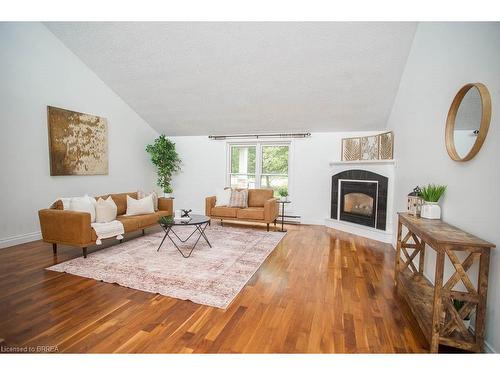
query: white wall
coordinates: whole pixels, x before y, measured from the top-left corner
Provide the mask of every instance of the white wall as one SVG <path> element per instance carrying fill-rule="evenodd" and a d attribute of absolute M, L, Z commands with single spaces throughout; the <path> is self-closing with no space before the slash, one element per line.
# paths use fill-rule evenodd
<path fill-rule="evenodd" d="M 109 192 L 121 192 L 152 188 L 155 182 L 155 172 L 144 149 L 158 134 L 52 34 L 46 27 L 39 23 L 0 23 L 0 122 L 1 126 L 0 145 L 0 174 L 1 178 L 0 205 L 2 211 L 0 226 L 0 248 L 38 238 L 39 225 L 37 213 L 38 209 L 48 207 L 54 199 L 60 196 L 72 196 L 87 193 L 92 195 Z M 105 117 L 108 121 L 109 176 L 50 176 L 46 109 L 47 105 L 55 106 Z"/>
<path fill-rule="evenodd" d="M 488 23 L 420 23 L 418 28 L 389 121 L 387 126 L 395 131 L 395 155 L 398 162 L 396 173 L 395 200 L 396 210 L 405 210 L 406 196 L 414 186 L 433 182 L 447 185 L 448 189 L 442 202 L 443 219 L 448 222 L 500 246 L 500 201 L 499 197 L 500 171 L 498 164 L 500 157 L 500 116 L 500 33 L 500 25 Z M 449 107 L 457 91 L 468 82 L 482 82 L 490 89 L 493 111 L 489 134 L 479 154 L 471 161 L 462 163 L 453 161 L 447 155 L 444 140 L 445 121 Z M 496 352 L 500 351 L 500 258 L 496 249 L 492 251 L 490 270 L 487 317 L 487 340 Z M 429 256 L 426 263 L 428 275 L 433 273 L 434 256 Z M 452 271 L 448 264 L 447 275 Z"/>
<path fill-rule="evenodd" d="M 336 173 L 335 168 L 329 165 L 329 161 L 339 161 L 341 154 L 341 139 L 345 137 L 369 135 L 381 132 L 371 132 L 343 133 L 339 132 L 323 133 L 312 133 L 311 138 L 291 140 L 290 184 L 289 191 L 292 204 L 286 208 L 286 213 L 301 215 L 301 223 L 325 225 L 325 219 L 330 217 L 331 176 Z M 182 172 L 173 178 L 173 184 L 175 199 L 175 208 L 191 208 L 195 212 L 204 213 L 204 198 L 215 193 L 217 188 L 226 186 L 226 167 L 227 141 L 208 140 L 208 136 L 179 136 L 171 138 L 176 144 L 179 155 L 183 159 Z"/>

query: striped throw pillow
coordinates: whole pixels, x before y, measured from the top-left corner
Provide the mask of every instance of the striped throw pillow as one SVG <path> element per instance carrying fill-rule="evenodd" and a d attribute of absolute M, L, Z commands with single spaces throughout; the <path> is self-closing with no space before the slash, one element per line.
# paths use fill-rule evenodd
<path fill-rule="evenodd" d="M 236 190 L 232 190 L 230 199 L 229 203 L 229 207 L 246 208 L 248 207 L 248 190 L 242 190 L 238 191 Z"/>

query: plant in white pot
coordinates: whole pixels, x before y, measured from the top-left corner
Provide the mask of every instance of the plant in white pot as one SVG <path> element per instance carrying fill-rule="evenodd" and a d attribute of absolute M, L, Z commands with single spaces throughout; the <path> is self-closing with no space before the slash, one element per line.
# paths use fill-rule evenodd
<path fill-rule="evenodd" d="M 173 174 L 178 172 L 181 170 L 180 163 L 181 165 L 181 160 L 175 149 L 175 143 L 170 140 L 163 135 L 161 135 L 153 141 L 155 142 L 146 146 L 146 150 L 150 155 L 152 163 L 157 167 L 157 174 L 158 176 L 157 183 L 163 190 L 165 197 L 172 197 L 173 193 L 173 190 L 171 186 L 171 182 Z"/>
<path fill-rule="evenodd" d="M 421 217 L 429 219 L 441 219 L 441 209 L 438 202 L 446 190 L 446 185 L 441 185 L 430 184 L 423 187 L 420 194 L 423 199 L 424 199 L 424 203 L 421 208 Z"/>
<path fill-rule="evenodd" d="M 285 201 L 285 203 L 288 199 L 288 191 L 287 187 L 280 187 L 277 192 L 281 199 L 281 201 Z"/>

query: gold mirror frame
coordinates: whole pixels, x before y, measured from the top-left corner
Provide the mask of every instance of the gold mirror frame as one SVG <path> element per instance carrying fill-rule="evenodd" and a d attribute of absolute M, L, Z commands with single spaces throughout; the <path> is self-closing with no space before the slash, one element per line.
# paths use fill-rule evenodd
<path fill-rule="evenodd" d="M 450 107 L 446 122 L 445 139 L 447 151 L 451 159 L 461 162 L 471 160 L 480 150 L 486 138 L 489 128 L 491 117 L 491 98 L 487 87 L 481 83 L 470 83 L 461 88 L 456 95 Z M 461 103 L 468 91 L 474 87 L 477 89 L 480 95 L 482 106 L 482 112 L 479 131 L 474 144 L 467 154 L 463 158 L 458 154 L 455 147 L 454 138 L 454 132 L 456 116 Z"/>

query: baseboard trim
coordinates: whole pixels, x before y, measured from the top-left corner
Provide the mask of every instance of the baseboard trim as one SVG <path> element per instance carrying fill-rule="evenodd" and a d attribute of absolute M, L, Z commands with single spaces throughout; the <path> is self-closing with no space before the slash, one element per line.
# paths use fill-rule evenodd
<path fill-rule="evenodd" d="M 496 354 L 496 352 L 490 344 L 485 340 L 485 352 L 489 354 Z"/>
<path fill-rule="evenodd" d="M 25 234 L 12 236 L 3 238 L 0 239 L 0 248 L 3 248 L 17 245 L 25 243 L 34 241 L 42 239 L 41 238 L 41 231 L 38 231 L 34 232 Z"/>
<path fill-rule="evenodd" d="M 489 341 L 484 340 L 484 352 L 490 354 L 496 354 L 496 352 L 493 348 L 488 342 Z M 476 321 L 471 321 L 470 328 L 473 331 L 471 332 L 475 332 L 475 322 Z M 475 316 L 474 319 L 475 320 Z"/>
<path fill-rule="evenodd" d="M 300 222 L 301 224 L 312 225 L 325 225 L 325 224 L 324 220 L 320 220 L 307 218 L 301 218 Z"/>

